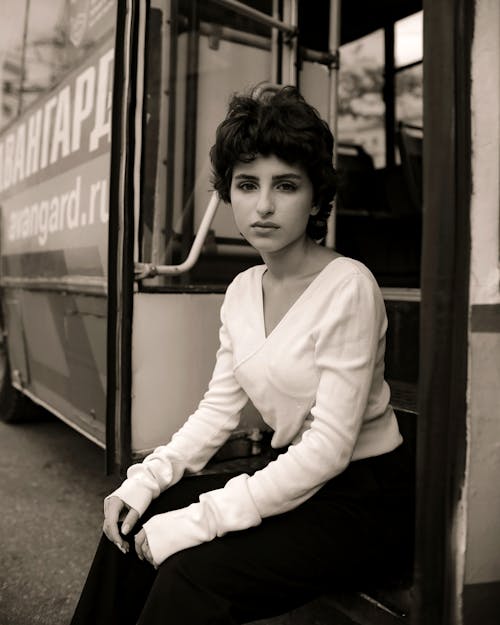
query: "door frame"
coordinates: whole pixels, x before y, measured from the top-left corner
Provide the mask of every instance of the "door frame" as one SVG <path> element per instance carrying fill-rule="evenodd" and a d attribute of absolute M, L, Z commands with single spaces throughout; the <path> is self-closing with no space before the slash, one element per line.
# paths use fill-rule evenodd
<path fill-rule="evenodd" d="M 415 568 L 416 622 L 431 625 L 451 625 L 460 621 L 460 597 L 462 590 L 462 555 L 458 547 L 464 521 L 461 500 L 465 477 L 466 463 L 467 378 L 470 250 L 470 208 L 472 181 L 471 146 L 471 54 L 474 24 L 474 0 L 424 0 L 424 129 L 423 184 L 424 208 L 421 277 L 420 360 L 418 401 L 416 549 Z"/>

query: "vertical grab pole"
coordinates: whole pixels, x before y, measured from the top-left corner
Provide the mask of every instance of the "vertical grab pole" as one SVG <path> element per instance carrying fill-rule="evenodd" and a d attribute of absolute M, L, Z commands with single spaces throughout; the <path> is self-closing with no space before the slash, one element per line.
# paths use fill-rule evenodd
<path fill-rule="evenodd" d="M 284 44 L 282 47 L 282 84 L 297 85 L 297 35 L 291 35 L 283 33 Z M 296 28 L 298 23 L 298 4 L 297 0 L 289 0 L 284 3 L 283 12 L 283 21 L 290 26 Z"/>
<path fill-rule="evenodd" d="M 278 84 L 279 80 L 279 53 L 278 49 L 279 43 L 279 34 L 277 28 L 273 27 L 271 30 L 271 74 L 270 79 L 272 84 Z M 279 0 L 273 0 L 273 18 L 279 19 Z"/>
<path fill-rule="evenodd" d="M 341 0 L 331 0 L 330 5 L 329 34 L 329 52 L 332 59 L 329 66 L 328 116 L 328 122 L 335 139 L 333 159 L 335 168 L 337 165 L 337 150 L 338 140 L 337 136 L 338 126 L 338 82 L 339 60 L 340 35 L 341 17 Z M 334 249 L 336 240 L 336 202 L 333 202 L 332 211 L 328 221 L 328 231 L 326 239 L 326 246 Z"/>

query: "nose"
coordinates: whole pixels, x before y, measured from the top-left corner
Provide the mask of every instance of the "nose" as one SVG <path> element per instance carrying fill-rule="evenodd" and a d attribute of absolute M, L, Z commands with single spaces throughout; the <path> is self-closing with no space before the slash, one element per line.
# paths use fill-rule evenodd
<path fill-rule="evenodd" d="M 272 196 L 271 191 L 266 189 L 262 189 L 259 195 L 258 202 L 256 207 L 257 213 L 261 216 L 269 215 L 274 213 L 274 204 Z"/>

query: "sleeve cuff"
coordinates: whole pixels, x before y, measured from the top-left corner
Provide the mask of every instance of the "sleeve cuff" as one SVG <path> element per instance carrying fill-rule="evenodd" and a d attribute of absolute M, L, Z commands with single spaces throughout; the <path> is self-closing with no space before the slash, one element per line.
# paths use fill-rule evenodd
<path fill-rule="evenodd" d="M 138 512 L 141 517 L 153 499 L 150 489 L 139 483 L 136 480 L 128 479 L 122 483 L 120 487 L 110 494 L 106 499 L 112 496 L 117 496 L 131 508 Z"/>
<path fill-rule="evenodd" d="M 155 565 L 159 566 L 166 558 L 183 549 L 189 548 L 211 540 L 228 532 L 242 530 L 261 524 L 261 517 L 254 503 L 247 486 L 248 475 L 242 474 L 230 480 L 224 488 L 208 492 L 200 496 L 200 501 L 187 507 L 154 516 L 143 525 Z"/>

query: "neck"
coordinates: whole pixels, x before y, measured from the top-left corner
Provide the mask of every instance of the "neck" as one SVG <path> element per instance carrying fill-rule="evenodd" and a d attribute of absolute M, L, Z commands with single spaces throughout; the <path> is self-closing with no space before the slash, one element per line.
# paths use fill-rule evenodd
<path fill-rule="evenodd" d="M 279 281 L 290 277 L 299 276 L 304 273 L 307 273 L 307 262 L 317 246 L 309 237 L 305 236 L 304 238 L 297 241 L 292 245 L 275 253 L 262 253 L 261 255 L 267 267 L 268 272 L 275 279 Z"/>

